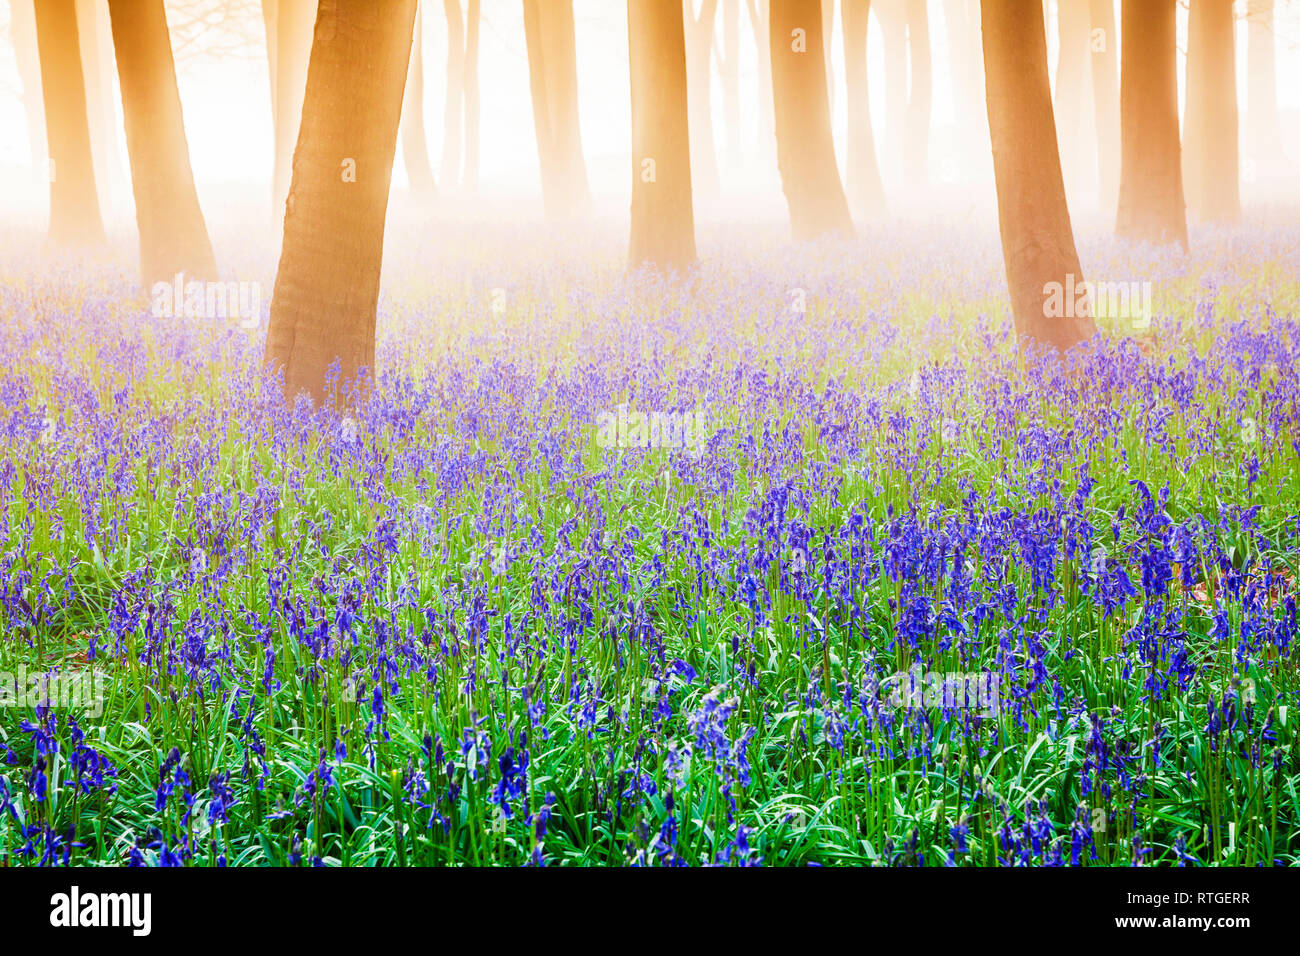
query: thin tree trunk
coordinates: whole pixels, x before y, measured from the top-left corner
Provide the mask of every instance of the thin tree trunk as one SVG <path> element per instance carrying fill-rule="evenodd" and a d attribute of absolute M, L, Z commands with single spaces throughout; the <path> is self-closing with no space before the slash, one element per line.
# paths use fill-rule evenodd
<path fill-rule="evenodd" d="M 758 158 L 761 165 L 770 166 L 775 153 L 775 127 L 771 65 L 769 16 L 770 0 L 747 0 L 747 8 L 756 46 L 758 66 L 759 112 Z"/>
<path fill-rule="evenodd" d="M 690 151 L 685 30 L 681 0 L 628 0 L 628 20 L 632 129 L 632 189 L 629 267 L 650 264 L 662 270 L 685 269 L 696 261 Z"/>
<path fill-rule="evenodd" d="M 826 233 L 853 234 L 853 228 L 834 153 L 826 81 L 820 0 L 777 0 L 772 4 L 770 32 L 778 163 L 795 239 L 802 240 Z"/>
<path fill-rule="evenodd" d="M 926 0 L 907 0 L 906 10 L 910 69 L 910 83 L 905 151 L 908 183 L 914 187 L 924 187 L 928 181 L 929 136 L 932 106 L 932 71 L 929 24 Z"/>
<path fill-rule="evenodd" d="M 191 279 L 216 279 L 216 268 L 211 244 L 198 200 L 191 167 L 163 0 L 108 0 L 123 106 L 124 120 L 140 244 L 141 271 L 145 284 L 171 278 L 182 271 Z"/>
<path fill-rule="evenodd" d="M 22 89 L 21 98 L 27 122 L 32 181 L 43 189 L 49 185 L 48 167 L 49 153 L 46 136 L 41 87 L 41 74 L 33 0 L 10 0 L 10 32 Z"/>
<path fill-rule="evenodd" d="M 94 244 L 105 240 L 95 181 L 74 0 L 41 0 L 34 7 L 47 138 L 49 143 L 50 197 L 49 240 L 54 245 Z"/>
<path fill-rule="evenodd" d="M 885 199 L 877 161 L 871 120 L 867 60 L 867 47 L 870 0 L 842 0 L 841 15 L 844 49 L 848 118 L 848 132 L 846 182 L 848 197 L 853 208 L 871 219 L 885 213 Z"/>
<path fill-rule="evenodd" d="M 1107 216 L 1113 216 L 1117 209 L 1120 168 L 1120 124 L 1119 45 L 1115 25 L 1113 0 L 1089 0 L 1091 33 L 1089 42 L 1098 165 L 1099 206 Z"/>
<path fill-rule="evenodd" d="M 885 102 L 885 145 L 882 153 L 885 173 L 892 185 L 910 177 L 905 168 L 906 132 L 909 112 L 908 37 L 905 0 L 877 0 L 874 6 L 877 19 L 881 27 L 884 46 Z"/>
<path fill-rule="evenodd" d="M 1122 238 L 1160 243 L 1176 242 L 1187 249 L 1187 230 L 1182 179 L 1176 67 L 1175 0 L 1122 0 L 1121 105 L 1121 176 L 1116 232 Z"/>
<path fill-rule="evenodd" d="M 571 0 L 524 0 L 524 19 L 534 120 L 545 209 L 548 218 L 557 219 L 569 216 L 585 207 L 589 199 L 588 185 L 579 124 L 575 29 Z"/>
<path fill-rule="evenodd" d="M 285 394 L 290 400 L 305 391 L 318 403 L 330 400 L 341 406 L 357 400 L 373 381 L 375 365 L 375 329 L 387 205 L 415 16 L 416 0 L 320 0 L 284 230 L 284 241 L 273 295 L 266 351 L 267 365 L 283 371 Z"/>
<path fill-rule="evenodd" d="M 956 108 L 955 131 L 959 143 L 969 148 L 984 137 L 984 123 L 980 121 L 984 110 L 978 8 L 973 6 L 979 0 L 944 0 L 943 8 L 950 61 L 950 74 L 953 84 L 953 103 Z"/>
<path fill-rule="evenodd" d="M 719 70 L 722 80 L 727 166 L 732 169 L 738 168 L 741 164 L 739 61 L 739 26 L 740 0 L 722 0 L 722 46 L 719 55 Z"/>
<path fill-rule="evenodd" d="M 436 185 L 431 168 L 424 119 L 424 83 L 422 49 L 422 7 L 417 6 L 417 11 L 411 46 L 411 54 L 400 122 L 400 136 L 403 160 L 412 192 L 418 199 L 427 200 L 436 196 Z"/>
<path fill-rule="evenodd" d="M 1091 26 L 1091 13 L 1088 0 L 1058 0 L 1057 17 L 1059 52 L 1057 66 L 1054 105 L 1059 152 L 1068 195 L 1073 199 L 1078 197 L 1095 182 L 1092 166 L 1094 141 L 1088 130 L 1091 125 L 1083 120 L 1090 113 L 1088 84 Z"/>
<path fill-rule="evenodd" d="M 1183 166 L 1189 210 L 1195 220 L 1231 222 L 1240 219 L 1238 148 L 1238 120 L 1233 9 L 1232 0 L 1193 0 L 1190 5 L 1188 43 Z"/>
<path fill-rule="evenodd" d="M 448 33 L 448 48 L 444 118 L 444 134 L 440 175 L 444 190 L 454 190 L 460 185 L 462 148 L 461 137 L 463 118 L 463 81 L 465 65 L 465 34 L 460 5 L 460 0 L 443 0 Z"/>
<path fill-rule="evenodd" d="M 1277 95 L 1276 48 L 1274 0 L 1248 0 L 1247 103 L 1248 140 L 1256 172 L 1263 177 L 1271 177 L 1283 163 Z"/>
<path fill-rule="evenodd" d="M 1058 292 L 1082 287 L 1083 279 L 1073 237 L 1058 152 L 1047 63 L 1046 37 L 1041 5 L 1037 2 L 1023 5 L 987 0 L 980 4 L 988 111 L 997 192 L 1000 233 L 1017 337 L 1063 350 L 1094 334 L 1088 299 L 1066 301 L 1062 315 L 1051 315 L 1047 306 L 1049 289 L 1055 284 Z"/>
<path fill-rule="evenodd" d="M 465 130 L 463 187 L 468 194 L 477 192 L 479 181 L 480 119 L 479 44 L 481 16 L 480 0 L 467 0 L 465 57 L 463 85 L 465 120 Z"/>
<path fill-rule="evenodd" d="M 271 78 L 274 145 L 272 188 L 272 217 L 277 229 L 282 228 L 285 207 L 292 171 L 292 159 L 300 122 L 317 5 L 316 0 L 263 0 L 263 12 L 267 27 L 268 61 Z"/>
<path fill-rule="evenodd" d="M 116 132 L 120 126 L 113 80 L 114 69 L 112 43 L 106 0 L 76 0 L 80 46 L 85 82 L 88 119 L 98 196 L 104 217 L 109 218 L 118 196 L 124 192 L 126 178 L 118 150 Z"/>
<path fill-rule="evenodd" d="M 718 0 L 702 0 L 698 17 L 694 12 L 694 0 L 683 0 L 687 53 L 689 114 L 693 188 L 697 194 L 709 197 L 718 195 L 720 184 L 712 119 L 711 70 L 711 55 Z"/>

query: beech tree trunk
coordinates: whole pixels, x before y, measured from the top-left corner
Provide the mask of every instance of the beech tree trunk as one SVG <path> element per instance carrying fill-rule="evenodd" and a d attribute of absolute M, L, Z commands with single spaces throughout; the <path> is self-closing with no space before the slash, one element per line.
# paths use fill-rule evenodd
<path fill-rule="evenodd" d="M 770 10 L 770 33 L 778 164 L 791 218 L 793 236 L 800 240 L 828 233 L 852 236 L 854 232 L 835 157 L 830 120 L 822 30 L 822 10 L 820 0 L 775 0 Z"/>
<path fill-rule="evenodd" d="M 943 9 L 948 46 L 950 75 L 953 83 L 953 102 L 957 110 L 955 130 L 960 146 L 971 148 L 985 137 L 984 123 L 983 78 L 981 59 L 978 0 L 944 0 Z"/>
<path fill-rule="evenodd" d="M 1247 13 L 1248 46 L 1247 51 L 1247 108 L 1248 142 L 1257 175 L 1270 177 L 1283 163 L 1277 96 L 1276 47 L 1274 8 L 1274 0 L 1248 0 Z"/>
<path fill-rule="evenodd" d="M 123 106 L 124 120 L 140 244 L 141 272 L 146 285 L 185 272 L 187 279 L 215 279 L 217 274 L 212 247 L 198 200 L 191 167 L 163 0 L 108 0 Z"/>
<path fill-rule="evenodd" d="M 460 0 L 444 0 L 444 9 L 448 33 L 448 46 L 444 111 L 444 132 L 442 157 L 439 174 L 445 190 L 455 189 L 461 183 L 461 174 L 463 106 L 464 95 L 463 82 L 465 66 L 465 31 L 461 13 Z"/>
<path fill-rule="evenodd" d="M 422 7 L 417 6 L 408 73 L 399 130 L 404 164 L 412 192 L 416 197 L 427 200 L 437 195 L 436 184 L 431 168 L 424 118 L 424 82 L 422 48 Z"/>
<path fill-rule="evenodd" d="M 588 183 L 580 133 L 575 30 L 571 0 L 524 0 L 524 17 L 534 121 L 546 216 L 553 219 L 565 218 L 583 209 L 589 201 Z"/>
<path fill-rule="evenodd" d="M 480 122 L 479 46 L 481 17 L 480 0 L 467 0 L 465 55 L 463 82 L 464 112 L 464 166 L 461 187 L 470 194 L 477 192 L 479 181 Z"/>
<path fill-rule="evenodd" d="M 854 210 L 869 218 L 883 216 L 886 204 L 876 154 L 871 120 L 867 60 L 867 46 L 870 0 L 842 0 L 841 15 L 843 37 L 848 117 L 848 129 L 846 181 L 848 198 Z"/>
<path fill-rule="evenodd" d="M 263 13 L 266 28 L 269 72 L 271 81 L 274 149 L 272 185 L 272 216 L 277 230 L 282 228 L 286 201 L 292 173 L 292 159 L 302 112 L 309 59 L 317 10 L 317 0 L 263 0 Z"/>
<path fill-rule="evenodd" d="M 712 120 L 711 69 L 711 55 L 718 0 L 701 0 L 699 16 L 694 13 L 695 0 L 683 0 L 686 41 L 687 46 L 688 90 L 693 189 L 698 193 L 711 198 L 719 192 L 719 176 Z"/>
<path fill-rule="evenodd" d="M 106 0 L 76 0 L 77 19 L 83 68 L 92 156 L 101 211 L 106 219 L 110 217 L 118 197 L 125 194 L 126 177 L 117 145 L 117 130 L 121 128 L 113 81 L 114 71 L 112 40 Z"/>
<path fill-rule="evenodd" d="M 908 36 L 905 0 L 875 0 L 874 9 L 883 36 L 885 87 L 885 144 L 882 151 L 884 173 L 893 185 L 912 178 L 906 170 L 906 134 L 909 112 Z"/>
<path fill-rule="evenodd" d="M 730 169 L 738 168 L 741 164 L 739 60 L 739 24 L 740 0 L 722 0 L 722 44 L 719 54 L 719 70 L 722 80 L 727 164 Z"/>
<path fill-rule="evenodd" d="M 1113 216 L 1117 209 L 1121 153 L 1120 138 L 1119 42 L 1116 31 L 1113 0 L 1089 0 L 1091 33 L 1089 43 L 1097 149 L 1099 205 L 1107 216 Z"/>
<path fill-rule="evenodd" d="M 283 372 L 284 390 L 290 401 L 304 391 L 319 403 L 328 400 L 341 407 L 359 401 L 373 382 L 375 361 L 375 327 L 386 213 L 415 15 L 416 0 L 320 0 L 285 222 L 283 246 L 272 299 L 266 353 L 268 365 Z"/>
<path fill-rule="evenodd" d="M 775 154 L 775 126 L 771 64 L 769 0 L 747 0 L 747 8 L 755 42 L 758 65 L 759 113 L 758 158 L 762 165 L 769 166 Z"/>
<path fill-rule="evenodd" d="M 1188 41 L 1183 166 L 1189 211 L 1197 221 L 1233 222 L 1240 218 L 1238 147 L 1238 119 L 1233 8 L 1232 0 L 1192 0 L 1190 7 Z"/>
<path fill-rule="evenodd" d="M 628 17 L 632 131 L 632 189 L 629 267 L 648 264 L 665 271 L 685 269 L 696 261 L 691 171 L 684 11 L 680 0 L 628 0 Z"/>
<path fill-rule="evenodd" d="M 22 89 L 20 97 L 27 121 L 28 139 L 33 184 L 43 190 L 49 187 L 49 152 L 46 135 L 43 98 L 41 88 L 41 71 L 33 0 L 10 0 L 10 33 Z"/>
<path fill-rule="evenodd" d="M 1017 338 L 1062 350 L 1092 336 L 1094 328 L 1086 298 L 1081 304 L 1070 298 L 1063 315 L 1050 315 L 1047 306 L 1049 289 L 1054 282 L 1060 290 L 1079 288 L 1083 281 L 1071 227 L 1057 145 L 1047 61 L 1046 37 L 1041 4 L 1035 2 L 1023 5 L 987 0 L 981 4 L 981 15 L 988 112 L 998 203 L 999 225 Z"/>
<path fill-rule="evenodd" d="M 1057 9 L 1058 43 L 1059 51 L 1056 76 L 1054 107 L 1059 152 L 1068 195 L 1076 199 L 1096 181 L 1093 170 L 1094 142 L 1088 130 L 1094 124 L 1084 121 L 1089 115 L 1089 65 L 1091 37 L 1091 13 L 1089 0 L 1058 0 Z"/>
<path fill-rule="evenodd" d="M 35 21 L 49 157 L 48 161 L 50 197 L 49 237 L 51 244 L 59 246 L 94 244 L 105 239 L 95 180 L 74 0 L 38 0 L 35 7 Z"/>
<path fill-rule="evenodd" d="M 1176 67 L 1175 0 L 1122 0 L 1121 105 L 1121 176 L 1116 232 L 1122 238 L 1159 243 L 1176 242 L 1187 249 L 1187 230 L 1182 179 Z"/>
<path fill-rule="evenodd" d="M 932 72 L 929 25 L 926 0 L 907 0 L 906 6 L 910 81 L 906 129 L 905 158 L 907 180 L 912 187 L 924 187 L 928 181 L 929 134 L 932 109 Z"/>

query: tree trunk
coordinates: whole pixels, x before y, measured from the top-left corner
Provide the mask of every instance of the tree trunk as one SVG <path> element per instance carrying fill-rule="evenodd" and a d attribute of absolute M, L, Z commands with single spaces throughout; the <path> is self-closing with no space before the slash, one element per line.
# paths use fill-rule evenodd
<path fill-rule="evenodd" d="M 1090 114 L 1088 84 L 1091 29 L 1091 13 L 1088 0 L 1057 0 L 1057 18 L 1059 50 L 1056 77 L 1054 107 L 1059 152 L 1068 195 L 1077 207 L 1077 199 L 1096 182 L 1092 166 L 1094 143 L 1089 131 L 1090 124 L 1083 120 Z"/>
<path fill-rule="evenodd" d="M 263 0 L 263 11 L 267 29 L 268 63 L 271 76 L 274 143 L 274 157 L 272 191 L 272 218 L 278 230 L 282 228 L 286 200 L 291 179 L 293 154 L 300 122 L 317 5 L 316 0 Z"/>
<path fill-rule="evenodd" d="M 124 120 L 140 244 L 141 270 L 145 285 L 185 272 L 190 279 L 216 279 L 216 268 L 212 248 L 198 200 L 191 167 L 163 0 L 108 0 L 123 106 Z"/>
<path fill-rule="evenodd" d="M 284 230 L 284 241 L 272 299 L 266 353 L 267 365 L 283 370 L 285 394 L 291 400 L 305 390 L 317 403 L 329 400 L 340 406 L 356 401 L 373 380 L 375 363 L 375 325 L 387 205 L 417 0 L 320 0 Z"/>
<path fill-rule="evenodd" d="M 32 0 L 10 0 L 10 33 L 22 89 L 21 98 L 27 122 L 32 179 L 33 184 L 44 190 L 49 184 L 48 166 L 49 154 L 46 136 L 41 87 L 41 74 L 35 20 L 35 12 Z"/>
<path fill-rule="evenodd" d="M 775 127 L 771 65 L 769 17 L 770 0 L 747 0 L 747 8 L 755 40 L 758 64 L 759 116 L 758 158 L 761 165 L 769 168 L 775 152 Z"/>
<path fill-rule="evenodd" d="M 687 54 L 689 114 L 693 188 L 697 194 L 712 198 L 718 194 L 720 185 L 712 120 L 711 69 L 711 55 L 718 0 L 702 0 L 698 17 L 693 13 L 694 0 L 683 0 Z"/>
<path fill-rule="evenodd" d="M 728 168 L 735 169 L 741 165 L 739 70 L 739 22 L 740 0 L 722 0 L 722 47 L 719 56 L 719 68 L 722 81 L 726 147 Z"/>
<path fill-rule="evenodd" d="M 1240 218 L 1238 151 L 1238 127 L 1233 6 L 1232 0 L 1192 0 L 1190 7 L 1188 41 L 1183 166 L 1189 211 L 1197 221 L 1233 222 Z"/>
<path fill-rule="evenodd" d="M 462 152 L 461 135 L 463 119 L 463 82 L 465 66 L 465 34 L 460 5 L 460 0 L 443 0 L 448 33 L 448 49 L 446 73 L 443 150 L 439 176 L 445 190 L 455 190 L 461 182 L 461 160 Z"/>
<path fill-rule="evenodd" d="M 1108 217 L 1114 215 L 1117 209 L 1120 168 L 1119 44 L 1115 27 L 1113 0 L 1089 0 L 1091 33 L 1089 42 L 1097 148 L 1099 205 Z"/>
<path fill-rule="evenodd" d="M 88 123 L 97 188 L 102 214 L 109 219 L 119 196 L 125 193 L 126 175 L 121 163 L 116 134 L 121 127 L 113 82 L 114 62 L 106 0 L 76 0 L 79 35 L 87 102 Z"/>
<path fill-rule="evenodd" d="M 423 201 L 436 197 L 436 186 L 431 168 L 424 119 L 424 84 L 422 50 L 422 8 L 417 6 L 417 10 L 411 46 L 411 54 L 400 122 L 400 135 L 403 159 L 412 194 Z"/>
<path fill-rule="evenodd" d="M 463 82 L 465 120 L 464 167 L 462 187 L 470 194 L 477 192 L 479 180 L 480 126 L 479 41 L 481 17 L 480 0 L 467 0 L 465 58 Z"/>
<path fill-rule="evenodd" d="M 957 112 L 954 130 L 959 147 L 971 148 L 985 138 L 985 124 L 981 121 L 984 110 L 979 24 L 977 0 L 944 0 L 943 8 L 950 61 L 950 74 L 953 84 L 953 102 Z"/>
<path fill-rule="evenodd" d="M 848 131 L 846 179 L 848 197 L 853 208 L 870 219 L 882 216 L 885 211 L 885 199 L 876 156 L 870 113 L 867 60 L 867 46 L 870 0 L 842 0 L 841 15 L 844 49 L 848 118 Z"/>
<path fill-rule="evenodd" d="M 1274 0 L 1248 0 L 1247 105 L 1248 142 L 1257 176 L 1269 178 L 1283 165 L 1282 147 L 1277 98 L 1276 43 L 1274 13 Z"/>
<path fill-rule="evenodd" d="M 877 0 L 873 7 L 883 35 L 885 94 L 885 147 L 882 154 L 884 171 L 891 184 L 896 184 L 911 176 L 905 171 L 906 130 L 909 112 L 908 50 L 907 27 L 904 0 Z"/>
<path fill-rule="evenodd" d="M 1047 61 L 1046 37 L 1041 4 L 1034 2 L 1023 6 L 994 0 L 981 3 L 981 15 L 988 112 L 997 193 L 1000 233 L 1017 337 L 1063 350 L 1094 334 L 1088 299 L 1066 301 L 1062 315 L 1050 315 L 1046 299 L 1053 283 L 1059 291 L 1081 287 L 1083 281 L 1071 227 L 1057 145 Z"/>
<path fill-rule="evenodd" d="M 685 33 L 682 0 L 628 0 L 628 20 L 632 132 L 632 189 L 629 267 L 650 264 L 662 270 L 685 269 L 696 261 L 691 173 Z"/>
<path fill-rule="evenodd" d="M 49 241 L 55 245 L 79 245 L 103 242 L 104 234 L 95 181 L 74 0 L 39 0 L 34 9 L 49 156 L 50 217 L 49 222 Z"/>
<path fill-rule="evenodd" d="M 545 210 L 548 218 L 559 219 L 572 215 L 586 206 L 589 200 L 588 184 L 579 125 L 575 30 L 571 0 L 524 0 L 524 19 L 534 120 Z"/>
<path fill-rule="evenodd" d="M 926 0 L 907 0 L 907 22 L 910 80 L 905 150 L 907 179 L 912 188 L 924 187 L 928 181 L 929 132 L 931 123 L 932 97 L 932 71 L 929 26 Z"/>
<path fill-rule="evenodd" d="M 789 209 L 794 237 L 800 240 L 826 233 L 853 234 L 852 224 L 835 157 L 826 84 L 820 0 L 778 0 L 771 6 L 770 33 L 778 164 Z"/>
<path fill-rule="evenodd" d="M 1176 242 L 1187 249 L 1187 230 L 1182 180 L 1177 91 L 1175 10 L 1177 0 L 1122 0 L 1121 103 L 1121 176 L 1116 232 L 1122 238 L 1159 243 Z"/>

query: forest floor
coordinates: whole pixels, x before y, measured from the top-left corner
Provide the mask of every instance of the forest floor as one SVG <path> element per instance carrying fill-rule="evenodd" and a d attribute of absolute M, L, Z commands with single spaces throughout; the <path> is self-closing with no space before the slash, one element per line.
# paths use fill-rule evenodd
<path fill-rule="evenodd" d="M 792 247 L 762 229 L 702 232 L 700 269 L 673 280 L 624 274 L 621 227 L 564 236 L 502 224 L 390 235 L 379 319 L 378 389 L 352 414 L 286 405 L 259 367 L 275 257 L 226 235 L 218 244 L 225 275 L 258 282 L 260 322 L 160 314 L 122 256 L 49 271 L 19 238 L 0 262 L 0 864 L 703 864 L 1250 865 L 1300 861 L 1296 576 L 1300 560 L 1300 224 L 1256 216 L 1237 230 L 1194 229 L 1190 254 L 1121 246 L 1100 234 L 1079 244 L 1087 279 L 1135 285 L 1136 302 L 1099 318 L 1099 337 L 1060 360 L 1015 352 L 997 235 L 960 223 L 881 230 L 861 240 Z"/>

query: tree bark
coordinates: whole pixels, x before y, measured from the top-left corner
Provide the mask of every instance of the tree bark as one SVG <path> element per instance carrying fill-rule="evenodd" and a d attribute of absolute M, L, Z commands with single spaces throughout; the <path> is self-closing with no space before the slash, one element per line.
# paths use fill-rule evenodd
<path fill-rule="evenodd" d="M 49 241 L 56 246 L 94 244 L 105 239 L 95 180 L 74 0 L 39 0 L 34 8 L 47 138 L 49 146 L 50 200 Z"/>
<path fill-rule="evenodd" d="M 683 0 L 687 56 L 689 115 L 693 187 L 696 193 L 708 197 L 716 196 L 720 185 L 712 120 L 711 69 L 711 55 L 718 0 L 702 0 L 698 17 L 694 12 L 694 0 Z"/>
<path fill-rule="evenodd" d="M 439 174 L 444 190 L 455 190 L 461 182 L 463 103 L 464 97 L 463 82 L 465 66 L 465 31 L 461 13 L 460 0 L 444 0 L 444 8 L 448 34 L 448 46 L 444 117 L 444 132 L 442 157 Z"/>
<path fill-rule="evenodd" d="M 852 236 L 854 232 L 835 157 L 830 121 L 823 43 L 820 0 L 774 0 L 770 14 L 770 33 L 778 164 L 789 209 L 794 238 L 801 240 L 828 233 Z"/>
<path fill-rule="evenodd" d="M 332 401 L 340 407 L 360 399 L 373 381 L 375 362 L 375 327 L 386 213 L 415 14 L 416 0 L 320 0 L 285 222 L 283 246 L 272 299 L 266 353 L 267 365 L 283 371 L 285 394 L 291 400 L 304 391 L 317 402 Z"/>
<path fill-rule="evenodd" d="M 579 117 L 575 30 L 571 0 L 524 0 L 524 19 L 534 120 L 545 210 L 548 218 L 562 219 L 582 210 L 589 201 L 588 181 L 582 147 Z"/>
<path fill-rule="evenodd" d="M 1099 205 L 1107 216 L 1114 216 L 1117 209 L 1120 172 L 1120 125 L 1119 46 L 1115 25 L 1113 0 L 1089 0 L 1091 33 L 1089 43 L 1097 149 Z"/>
<path fill-rule="evenodd" d="M 1192 0 L 1190 7 L 1188 41 L 1183 166 L 1189 211 L 1196 221 L 1234 222 L 1240 218 L 1238 147 L 1238 119 L 1233 8 L 1232 0 Z"/>
<path fill-rule="evenodd" d="M 1176 67 L 1175 0 L 1122 0 L 1121 103 L 1121 176 L 1116 232 L 1122 238 L 1159 243 L 1175 242 L 1187 249 L 1187 230 L 1182 179 Z"/>
<path fill-rule="evenodd" d="M 411 191 L 418 199 L 427 200 L 436 196 L 436 185 L 431 168 L 424 118 L 424 82 L 422 48 L 422 7 L 417 6 L 406 87 L 400 124 L 400 136 L 403 159 Z"/>
<path fill-rule="evenodd" d="M 685 33 L 682 0 L 628 0 L 628 19 L 632 129 L 632 189 L 629 267 L 648 264 L 665 271 L 687 268 L 696 261 L 691 173 Z"/>
<path fill-rule="evenodd" d="M 263 11 L 267 29 L 268 63 L 271 77 L 274 149 L 272 192 L 272 218 L 278 230 L 282 228 L 286 200 L 291 179 L 293 153 L 300 123 L 317 6 L 316 0 L 263 0 Z"/>
<path fill-rule="evenodd" d="M 1248 141 L 1257 176 L 1270 177 L 1284 164 L 1278 112 L 1274 0 L 1248 0 L 1247 17 L 1248 40 L 1247 59 L 1247 107 Z"/>
<path fill-rule="evenodd" d="M 189 279 L 215 279 L 217 274 L 211 243 L 198 200 L 191 167 L 163 0 L 108 0 L 123 106 L 124 120 L 140 244 L 141 272 L 146 285 L 184 271 Z"/>
<path fill-rule="evenodd" d="M 870 0 L 842 0 L 841 15 L 844 49 L 848 118 L 848 130 L 846 182 L 849 201 L 854 209 L 869 219 L 884 215 L 886 204 L 876 154 L 870 111 L 867 59 L 867 47 Z"/>
<path fill-rule="evenodd" d="M 1094 334 L 1087 299 L 1078 304 L 1071 298 L 1063 315 L 1050 315 L 1046 299 L 1053 282 L 1062 290 L 1079 288 L 1083 282 L 1071 226 L 1057 146 L 1047 62 L 1046 36 L 1041 4 L 1035 2 L 1021 6 L 996 0 L 983 0 L 981 14 L 988 114 L 998 201 L 999 227 L 1017 338 L 1063 350 Z"/>

